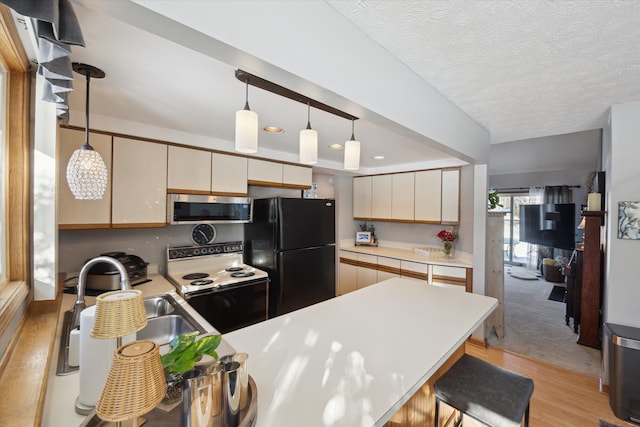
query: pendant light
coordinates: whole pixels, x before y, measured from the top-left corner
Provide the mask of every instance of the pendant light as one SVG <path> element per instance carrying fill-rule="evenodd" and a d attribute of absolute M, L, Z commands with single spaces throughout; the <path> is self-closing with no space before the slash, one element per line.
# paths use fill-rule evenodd
<path fill-rule="evenodd" d="M 345 146 L 344 169 L 347 170 L 359 170 L 360 164 L 360 141 L 355 140 L 354 133 L 354 119 L 352 119 L 352 134 L 350 140 L 346 141 Z"/>
<path fill-rule="evenodd" d="M 310 123 L 310 102 L 308 102 L 308 121 L 306 129 L 300 131 L 300 142 L 299 147 L 300 159 L 300 163 L 307 164 L 317 164 L 317 155 L 318 135 L 317 131 L 312 129 Z"/>
<path fill-rule="evenodd" d="M 243 153 L 256 153 L 258 148 L 258 114 L 250 110 L 248 102 L 248 89 L 249 83 L 246 79 L 246 100 L 244 109 L 236 112 L 235 148 L 236 151 Z"/>
<path fill-rule="evenodd" d="M 78 73 L 86 76 L 86 102 L 85 109 L 86 113 L 85 124 L 85 143 L 79 148 L 75 150 L 70 159 L 67 166 L 67 181 L 70 189 L 76 199 L 89 200 L 93 200 L 102 199 L 107 186 L 108 174 L 106 166 L 101 156 L 89 143 L 89 119 L 90 81 L 91 77 L 96 78 L 104 78 L 105 74 L 103 71 L 90 65 L 79 63 L 72 63 L 73 69 Z"/>

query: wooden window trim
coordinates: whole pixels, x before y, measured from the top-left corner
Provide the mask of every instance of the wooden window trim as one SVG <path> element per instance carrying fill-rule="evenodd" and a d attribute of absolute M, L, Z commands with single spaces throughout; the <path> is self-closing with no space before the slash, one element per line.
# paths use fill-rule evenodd
<path fill-rule="evenodd" d="M 7 99 L 6 134 L 8 171 L 6 209 L 7 221 L 10 225 L 7 229 L 7 282 L 0 285 L 3 298 L 0 308 L 0 337 L 17 324 L 15 316 L 22 316 L 31 298 L 29 266 L 30 238 L 30 109 L 31 86 L 30 64 L 21 42 L 9 8 L 0 4 L 0 60 L 7 72 Z"/>

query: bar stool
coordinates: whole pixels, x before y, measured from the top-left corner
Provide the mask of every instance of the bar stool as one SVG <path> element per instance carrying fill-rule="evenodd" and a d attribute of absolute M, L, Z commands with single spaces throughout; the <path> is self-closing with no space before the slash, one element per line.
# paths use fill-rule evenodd
<path fill-rule="evenodd" d="M 465 354 L 433 385 L 436 397 L 435 418 L 435 426 L 439 427 L 439 406 L 441 401 L 462 413 L 457 425 L 460 425 L 465 414 L 486 425 L 493 427 L 519 427 L 524 415 L 524 427 L 528 426 L 530 398 L 533 392 L 534 384 L 532 380 L 520 375 L 469 355 Z"/>

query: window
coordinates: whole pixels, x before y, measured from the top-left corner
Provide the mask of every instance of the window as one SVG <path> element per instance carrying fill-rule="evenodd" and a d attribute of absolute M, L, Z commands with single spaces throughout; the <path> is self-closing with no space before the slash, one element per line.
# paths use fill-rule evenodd
<path fill-rule="evenodd" d="M 6 152 L 7 152 L 7 145 L 5 140 L 6 114 L 6 88 L 7 80 L 5 67 L 0 62 L 0 172 L 0 236 L 3 236 L 0 239 L 0 287 L 7 281 L 7 254 L 6 250 L 7 244 L 7 224 L 6 193 L 8 173 L 8 168 Z"/>

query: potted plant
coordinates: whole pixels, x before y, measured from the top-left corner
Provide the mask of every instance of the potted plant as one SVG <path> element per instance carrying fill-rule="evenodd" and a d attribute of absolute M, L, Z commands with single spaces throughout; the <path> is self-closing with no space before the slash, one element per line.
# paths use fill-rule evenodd
<path fill-rule="evenodd" d="M 502 206 L 504 205 L 500 204 L 499 198 L 498 191 L 494 189 L 493 189 L 489 191 L 488 196 L 488 210 L 492 210 L 497 208 L 498 207 L 504 207 Z"/>
<path fill-rule="evenodd" d="M 193 331 L 175 337 L 169 344 L 170 348 L 169 352 L 161 356 L 162 365 L 164 369 L 167 383 L 167 395 L 165 399 L 167 403 L 175 401 L 181 397 L 183 379 L 186 373 L 194 370 L 196 364 L 201 360 L 204 355 L 209 355 L 216 361 L 220 360 L 216 351 L 221 341 L 221 335 L 209 335 L 196 340 L 199 333 L 198 331 Z"/>

